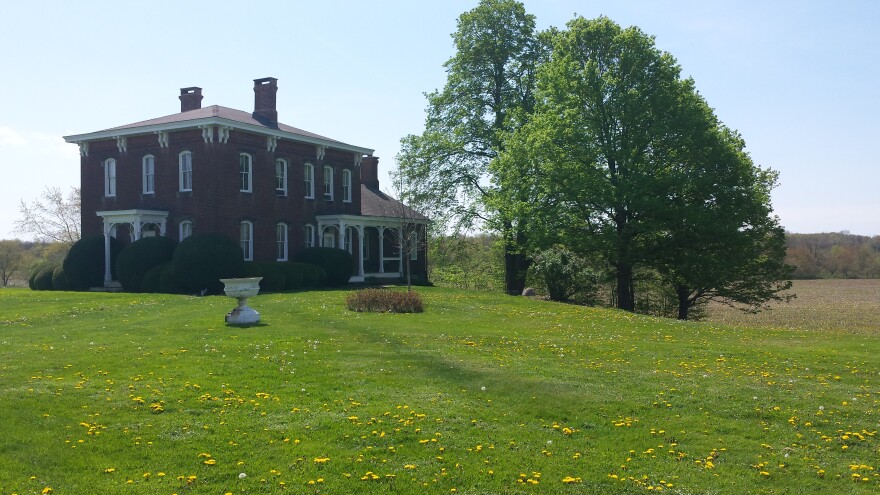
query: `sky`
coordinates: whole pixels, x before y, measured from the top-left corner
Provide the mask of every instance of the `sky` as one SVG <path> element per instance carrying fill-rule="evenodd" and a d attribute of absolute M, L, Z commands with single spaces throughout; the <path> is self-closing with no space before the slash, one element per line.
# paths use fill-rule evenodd
<path fill-rule="evenodd" d="M 203 87 L 203 106 L 215 104 L 248 111 L 253 109 L 253 78 L 278 78 L 277 108 L 280 122 L 354 145 L 371 148 L 380 159 L 380 181 L 394 168 L 401 137 L 423 131 L 427 92 L 442 88 L 447 78 L 443 65 L 454 53 L 451 35 L 459 15 L 477 6 L 477 0 L 301 1 L 96 1 L 0 0 L 3 14 L 0 30 L 0 238 L 29 238 L 14 232 L 20 202 L 36 199 L 46 187 L 68 188 L 80 185 L 78 146 L 64 142 L 62 136 L 86 133 L 179 112 L 179 88 Z M 780 184 L 773 194 L 774 211 L 787 231 L 800 233 L 848 231 L 854 234 L 880 235 L 880 97 L 879 2 L 872 0 L 542 0 L 525 0 L 526 11 L 536 16 L 537 28 L 560 27 L 576 15 L 591 18 L 605 15 L 624 27 L 634 25 L 655 38 L 656 47 L 672 54 L 722 121 L 740 132 L 755 163 L 780 172 Z"/>

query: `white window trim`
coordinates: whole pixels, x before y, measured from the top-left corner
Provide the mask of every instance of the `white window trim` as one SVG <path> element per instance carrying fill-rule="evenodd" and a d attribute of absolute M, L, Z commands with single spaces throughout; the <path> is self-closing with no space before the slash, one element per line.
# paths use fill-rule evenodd
<path fill-rule="evenodd" d="M 179 221 L 178 230 L 178 242 L 182 241 L 192 235 L 192 221 L 185 220 L 180 222 Z M 188 226 L 188 232 L 185 236 L 185 226 Z"/>
<path fill-rule="evenodd" d="M 253 156 L 247 153 L 240 153 L 239 164 L 241 185 L 240 192 L 251 193 L 253 190 Z M 243 165 L 246 165 L 246 170 L 241 169 Z"/>
<path fill-rule="evenodd" d="M 142 194 L 155 194 L 155 156 L 151 154 L 147 154 L 142 159 Z"/>
<path fill-rule="evenodd" d="M 333 201 L 334 197 L 334 183 L 333 170 L 331 166 L 325 165 L 323 168 L 324 197 L 324 199 L 329 201 Z"/>
<path fill-rule="evenodd" d="M 289 168 L 287 160 L 279 158 L 275 160 L 276 168 L 276 195 L 286 197 L 288 194 L 288 168 Z M 281 175 L 279 175 L 279 164 L 280 166 Z M 279 181 L 281 186 L 279 188 Z"/>
<path fill-rule="evenodd" d="M 240 245 L 243 252 L 245 261 L 253 261 L 253 255 L 254 233 L 253 222 L 246 220 L 241 222 L 240 231 Z M 248 238 L 246 240 L 243 235 L 241 235 L 247 233 Z"/>
<path fill-rule="evenodd" d="M 193 184 L 192 163 L 192 151 L 183 151 L 178 155 L 179 175 L 179 191 L 184 192 L 192 191 Z M 185 169 L 184 164 L 189 167 Z M 188 160 L 184 159 L 188 156 Z M 187 177 L 188 179 L 188 185 L 187 182 Z"/>
<path fill-rule="evenodd" d="M 116 160 L 112 158 L 108 158 L 103 163 L 104 167 L 104 197 L 116 197 Z"/>
<path fill-rule="evenodd" d="M 343 202 L 348 203 L 352 203 L 352 172 L 348 169 L 344 169 L 342 173 Z"/>
<path fill-rule="evenodd" d="M 315 230 L 314 226 L 310 224 L 306 224 L 304 227 L 305 247 L 308 248 L 314 247 L 314 242 Z"/>
<path fill-rule="evenodd" d="M 277 261 L 288 261 L 289 239 L 289 228 L 287 224 L 280 221 L 276 226 L 276 251 Z"/>
<path fill-rule="evenodd" d="M 304 167 L 305 199 L 314 199 L 315 195 L 315 170 L 314 166 L 310 163 L 306 163 Z"/>

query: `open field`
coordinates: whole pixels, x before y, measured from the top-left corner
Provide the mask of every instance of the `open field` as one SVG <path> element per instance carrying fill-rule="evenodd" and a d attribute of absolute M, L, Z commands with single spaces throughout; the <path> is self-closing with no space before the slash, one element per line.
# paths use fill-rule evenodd
<path fill-rule="evenodd" d="M 804 330 L 816 330 L 845 333 L 859 333 L 876 336 L 880 336 L 880 279 L 831 279 L 827 280 L 796 280 L 791 291 L 798 296 L 790 302 L 773 304 L 771 310 L 754 314 L 750 314 L 721 305 L 713 304 L 710 308 L 708 320 L 718 323 L 741 326 Z"/>
<path fill-rule="evenodd" d="M 420 287 L 428 305 L 425 314 L 361 314 L 345 311 L 343 291 L 261 295 L 251 305 L 263 314 L 265 325 L 249 328 L 225 327 L 221 317 L 234 305 L 230 298 L 132 294 L 37 293 L 19 289 L 0 290 L 0 494 L 371 493 L 677 493 L 877 493 L 880 486 L 880 343 L 873 334 L 815 329 L 730 328 L 711 323 L 682 323 L 614 311 L 482 293 Z"/>

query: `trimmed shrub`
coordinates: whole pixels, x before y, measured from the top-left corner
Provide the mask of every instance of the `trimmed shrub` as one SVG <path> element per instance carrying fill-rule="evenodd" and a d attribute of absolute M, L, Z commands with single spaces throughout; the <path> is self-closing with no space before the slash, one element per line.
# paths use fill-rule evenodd
<path fill-rule="evenodd" d="M 35 290 L 53 290 L 53 283 L 52 283 L 54 271 L 57 265 L 41 266 L 36 272 L 34 277 L 33 288 Z"/>
<path fill-rule="evenodd" d="M 260 282 L 260 292 L 277 292 L 284 291 L 286 287 L 287 276 L 285 270 L 283 262 L 265 262 L 260 264 L 263 279 Z"/>
<path fill-rule="evenodd" d="M 419 313 L 424 312 L 424 306 L 420 295 L 413 291 L 404 291 L 370 288 L 351 292 L 346 299 L 347 306 L 349 310 L 361 312 Z"/>
<path fill-rule="evenodd" d="M 179 279 L 176 273 L 173 263 L 168 262 L 161 265 L 161 270 L 159 273 L 158 288 L 158 292 L 170 294 L 177 294 L 186 292 L 184 288 L 178 282 Z"/>
<path fill-rule="evenodd" d="M 126 292 L 141 292 L 145 273 L 151 268 L 171 260 L 177 244 L 172 238 L 157 236 L 142 238 L 123 248 L 116 260 L 116 276 Z"/>
<path fill-rule="evenodd" d="M 541 252 L 534 257 L 533 269 L 545 284 L 549 298 L 554 301 L 567 301 L 576 296 L 586 301 L 594 301 L 598 283 L 598 276 L 591 270 L 587 261 L 564 247 L 557 246 Z"/>
<path fill-rule="evenodd" d="M 50 268 L 54 271 L 55 268 L 60 265 L 51 262 L 47 260 L 38 260 L 31 265 L 30 273 L 28 279 L 28 285 L 31 290 L 48 290 L 46 289 L 37 289 L 35 283 L 36 278 L 42 273 L 45 269 Z"/>
<path fill-rule="evenodd" d="M 104 235 L 84 237 L 72 245 L 63 263 L 64 270 L 70 290 L 86 290 L 91 287 L 102 286 L 104 282 L 105 263 L 104 242 Z M 111 236 L 110 240 L 111 262 L 111 277 L 114 273 L 115 261 L 122 247 L 120 242 Z"/>
<path fill-rule="evenodd" d="M 168 261 L 157 265 L 147 270 L 142 277 L 142 282 L 140 291 L 146 293 L 156 293 L 160 292 L 160 279 L 162 272 L 166 266 L 170 266 L 172 262 Z"/>
<path fill-rule="evenodd" d="M 185 292 L 198 293 L 204 290 L 209 294 L 221 294 L 223 290 L 223 285 L 220 281 L 221 278 L 234 278 L 241 277 L 245 270 L 245 264 L 240 246 L 237 242 L 225 236 L 218 234 L 202 234 L 189 237 L 180 243 L 174 253 L 172 262 L 178 283 Z"/>
<path fill-rule="evenodd" d="M 326 284 L 330 286 L 339 286 L 347 284 L 354 272 L 354 259 L 352 255 L 343 249 L 324 247 L 313 247 L 304 249 L 297 254 L 296 261 L 316 265 L 324 269 L 326 273 Z"/>
<path fill-rule="evenodd" d="M 69 285 L 66 278 L 64 271 L 63 266 L 59 265 L 53 270 L 52 279 L 52 289 L 62 291 L 69 290 Z"/>
<path fill-rule="evenodd" d="M 308 289 L 320 288 L 326 285 L 327 273 L 322 267 L 307 263 L 303 263 L 291 262 L 290 265 L 295 265 L 299 267 L 301 276 L 301 287 Z M 291 286 L 289 282 L 287 286 Z"/>

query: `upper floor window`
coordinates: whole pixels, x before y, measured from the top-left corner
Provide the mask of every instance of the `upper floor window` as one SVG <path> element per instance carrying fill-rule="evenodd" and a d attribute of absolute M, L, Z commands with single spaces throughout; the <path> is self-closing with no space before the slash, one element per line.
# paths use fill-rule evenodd
<path fill-rule="evenodd" d="M 288 261 L 288 226 L 284 223 L 278 223 L 276 226 L 276 242 L 277 250 L 276 256 L 278 261 Z"/>
<path fill-rule="evenodd" d="M 179 191 L 192 191 L 192 153 L 189 151 L 184 151 L 179 154 Z"/>
<path fill-rule="evenodd" d="M 240 192 L 252 192 L 252 156 L 246 153 L 241 153 L 239 162 L 240 168 Z"/>
<path fill-rule="evenodd" d="M 352 179 L 351 170 L 345 169 L 342 173 L 343 202 L 352 202 Z"/>
<path fill-rule="evenodd" d="M 278 196 L 287 196 L 288 191 L 287 180 L 287 175 L 288 165 L 286 160 L 282 159 L 278 159 L 275 161 L 276 183 L 276 192 Z"/>
<path fill-rule="evenodd" d="M 244 255 L 244 259 L 247 261 L 253 260 L 253 223 L 249 221 L 241 221 L 240 236 L 240 245 Z"/>
<path fill-rule="evenodd" d="M 308 224 L 304 226 L 304 238 L 305 240 L 304 244 L 306 248 L 314 247 L 314 234 L 315 230 L 313 225 Z"/>
<path fill-rule="evenodd" d="M 328 166 L 324 166 L 323 170 L 324 190 L 324 199 L 333 201 L 333 171 L 332 167 Z"/>
<path fill-rule="evenodd" d="M 314 197 L 314 166 L 307 162 L 304 166 L 305 197 L 310 199 Z"/>
<path fill-rule="evenodd" d="M 105 197 L 116 197 L 116 163 L 115 159 L 110 158 L 104 161 L 104 184 L 105 186 L 104 191 Z"/>
<path fill-rule="evenodd" d="M 192 222 L 188 220 L 179 222 L 179 233 L 178 242 L 182 241 L 192 235 Z"/>
<path fill-rule="evenodd" d="M 145 194 L 151 194 L 155 193 L 155 157 L 152 155 L 145 155 L 142 160 L 142 174 L 143 172 L 142 191 Z"/>

